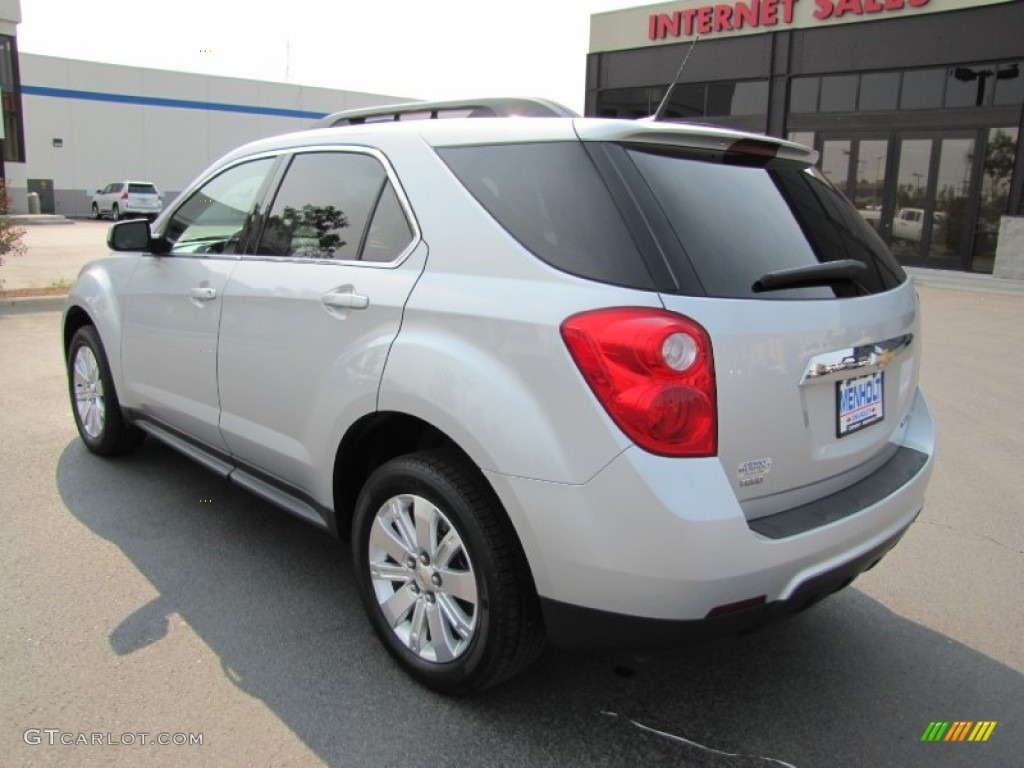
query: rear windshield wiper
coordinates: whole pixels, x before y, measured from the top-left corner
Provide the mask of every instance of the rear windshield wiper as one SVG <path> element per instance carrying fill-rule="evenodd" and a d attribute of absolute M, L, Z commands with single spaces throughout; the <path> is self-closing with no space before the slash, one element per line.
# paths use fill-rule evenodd
<path fill-rule="evenodd" d="M 839 283 L 852 283 L 867 292 L 859 279 L 869 273 L 866 263 L 851 259 L 844 259 L 766 273 L 752 284 L 752 292 L 759 293 L 797 287 L 833 286 Z"/>

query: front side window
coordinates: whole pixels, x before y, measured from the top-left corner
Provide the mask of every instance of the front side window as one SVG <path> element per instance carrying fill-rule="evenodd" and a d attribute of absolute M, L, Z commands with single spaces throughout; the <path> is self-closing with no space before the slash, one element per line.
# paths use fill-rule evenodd
<path fill-rule="evenodd" d="M 316 259 L 389 261 L 397 257 L 412 239 L 412 233 L 383 166 L 377 159 L 367 154 L 348 152 L 316 152 L 297 155 L 293 158 L 266 220 L 257 250 L 260 255 Z"/>
<path fill-rule="evenodd" d="M 236 165 L 209 180 L 189 196 L 173 215 L 163 235 L 164 240 L 169 244 L 171 253 L 182 254 L 234 253 L 238 251 L 243 235 L 257 204 L 260 191 L 276 158 L 269 157 Z"/>

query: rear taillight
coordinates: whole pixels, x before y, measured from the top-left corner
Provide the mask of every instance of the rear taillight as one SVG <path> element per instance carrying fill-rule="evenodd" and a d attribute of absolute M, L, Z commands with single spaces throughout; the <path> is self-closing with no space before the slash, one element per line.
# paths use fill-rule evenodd
<path fill-rule="evenodd" d="M 618 427 L 641 448 L 657 455 L 694 457 L 715 455 L 717 451 L 717 404 L 711 340 L 704 328 L 690 318 L 663 310 L 640 308 L 614 308 L 582 313 L 569 318 L 561 324 L 561 333 L 572 357 L 591 389 Z"/>
<path fill-rule="evenodd" d="M 122 194 L 120 199 L 125 200 L 127 200 L 129 196 L 127 191 L 124 191 Z"/>

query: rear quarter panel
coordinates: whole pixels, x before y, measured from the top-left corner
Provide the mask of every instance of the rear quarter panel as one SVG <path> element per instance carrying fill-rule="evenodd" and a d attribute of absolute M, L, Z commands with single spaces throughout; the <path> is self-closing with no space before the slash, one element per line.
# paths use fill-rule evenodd
<path fill-rule="evenodd" d="M 587 386 L 560 337 L 560 323 L 577 312 L 608 306 L 662 306 L 657 293 L 620 288 L 575 277 L 551 268 L 527 251 L 484 211 L 428 146 L 422 145 L 414 158 L 388 152 L 409 197 L 430 250 L 425 270 L 409 298 L 401 330 L 389 355 L 380 390 L 379 408 L 415 415 L 447 433 L 484 470 L 563 483 L 584 483 L 631 443 L 614 425 Z M 406 159 L 415 159 L 416 172 L 406 174 Z"/>

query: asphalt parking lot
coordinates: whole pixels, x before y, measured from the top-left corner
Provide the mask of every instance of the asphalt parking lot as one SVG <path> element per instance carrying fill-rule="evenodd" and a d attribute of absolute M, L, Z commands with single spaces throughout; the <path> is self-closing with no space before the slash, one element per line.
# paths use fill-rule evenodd
<path fill-rule="evenodd" d="M 105 461 L 88 454 L 76 436 L 66 396 L 56 311 L 0 310 L 0 359 L 4 396 L 0 417 L 0 573 L 0 658 L 3 670 L 0 759 L 2 765 L 547 766 L 795 766 L 799 768 L 943 766 L 1021 767 L 1024 739 L 1024 498 L 1019 469 L 1024 452 L 1024 411 L 1017 406 L 1024 369 L 1024 296 L 921 288 L 926 323 L 923 381 L 940 429 L 940 452 L 924 512 L 894 553 L 849 589 L 783 625 L 711 646 L 650 653 L 569 653 L 550 650 L 530 672 L 504 686 L 471 699 L 445 699 L 417 687 L 392 664 L 362 615 L 345 548 L 152 441 L 127 460 Z M 997 721 L 987 743 L 921 743 L 922 732 L 932 720 Z M 162 733 L 171 743 L 201 736 L 202 744 L 153 744 Z"/>

